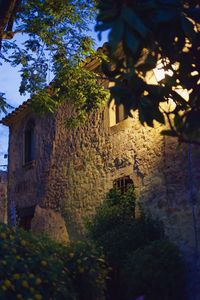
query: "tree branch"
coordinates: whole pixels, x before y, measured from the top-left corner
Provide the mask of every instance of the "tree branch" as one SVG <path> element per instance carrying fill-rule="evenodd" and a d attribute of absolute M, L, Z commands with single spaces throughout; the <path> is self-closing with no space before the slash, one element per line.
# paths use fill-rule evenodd
<path fill-rule="evenodd" d="M 12 34 L 12 30 L 14 19 L 20 0 L 2 0 L 0 4 L 0 50 L 1 48 L 1 42 L 3 38 L 6 39 L 11 39 L 14 35 Z"/>
<path fill-rule="evenodd" d="M 9 40 L 13 38 L 14 36 L 15 35 L 19 33 L 27 33 L 27 31 L 23 30 L 19 30 L 15 31 L 8 31 L 3 33 L 2 36 L 2 41 L 4 39 Z"/>
<path fill-rule="evenodd" d="M 3 32 L 1 38 L 2 40 L 5 39 L 9 40 L 13 38 L 16 32 L 8 31 L 7 32 Z"/>

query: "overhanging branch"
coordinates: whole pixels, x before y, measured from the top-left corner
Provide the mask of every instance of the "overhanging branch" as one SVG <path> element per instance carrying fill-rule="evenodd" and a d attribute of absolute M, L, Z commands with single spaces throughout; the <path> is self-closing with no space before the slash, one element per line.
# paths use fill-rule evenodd
<path fill-rule="evenodd" d="M 11 39 L 14 35 L 12 31 L 12 29 L 15 17 L 20 0 L 2 0 L 0 3 L 0 50 L 1 48 L 1 43 L 2 39 Z"/>

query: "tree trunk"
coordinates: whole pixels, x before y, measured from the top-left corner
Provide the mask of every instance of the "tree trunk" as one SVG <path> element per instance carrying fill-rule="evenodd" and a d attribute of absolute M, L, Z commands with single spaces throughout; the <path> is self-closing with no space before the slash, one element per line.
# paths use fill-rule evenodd
<path fill-rule="evenodd" d="M 0 0 L 0 40 L 8 38 L 11 38 L 8 33 L 12 31 L 13 20 L 15 13 L 15 11 L 18 0 Z"/>

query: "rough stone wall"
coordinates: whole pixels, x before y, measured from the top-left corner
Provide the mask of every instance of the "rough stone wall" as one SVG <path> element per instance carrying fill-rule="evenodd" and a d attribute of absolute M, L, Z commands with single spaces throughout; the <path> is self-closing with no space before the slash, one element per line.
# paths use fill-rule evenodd
<path fill-rule="evenodd" d="M 112 186 L 112 182 L 110 179 L 110 170 L 107 164 L 108 148 L 106 130 L 104 123 L 104 111 L 91 117 L 85 125 L 71 131 L 64 125 L 66 117 L 65 113 L 69 114 L 69 108 L 66 107 L 58 112 L 56 119 L 56 126 L 55 145 L 53 154 L 51 158 L 51 164 L 48 182 L 47 193 L 44 200 L 45 206 L 60 210 L 65 218 L 68 232 L 71 239 L 81 238 L 84 230 L 84 218 L 94 213 L 96 205 L 103 199 L 104 195 Z"/>
<path fill-rule="evenodd" d="M 200 177 L 199 148 L 195 146 L 190 147 L 190 157 L 187 145 L 178 145 L 174 138 L 160 136 L 162 126 L 156 125 L 153 129 L 140 126 L 137 115 L 132 119 L 127 119 L 112 127 L 109 127 L 107 107 L 98 113 L 89 116 L 85 124 L 74 130 L 69 130 L 65 125 L 66 116 L 72 113 L 67 105 L 59 110 L 54 120 L 50 117 L 40 118 L 36 117 L 37 157 L 34 168 L 28 169 L 24 168 L 22 162 L 22 146 L 23 128 L 31 114 L 26 113 L 17 120 L 11 129 L 9 156 L 9 203 L 12 199 L 19 206 L 24 207 L 39 203 L 41 206 L 59 211 L 65 219 L 67 231 L 71 240 L 83 237 L 84 231 L 84 219 L 94 213 L 96 207 L 103 199 L 105 194 L 112 188 L 114 180 L 123 176 L 130 176 L 134 183 L 139 202 L 143 203 L 144 207 L 151 212 L 154 217 L 158 216 L 164 223 L 167 233 L 171 240 L 176 242 L 187 258 L 189 269 L 191 289 L 191 299 L 195 300 L 193 284 L 200 289 L 200 284 L 195 282 L 199 277 L 199 267 L 196 255 L 199 251 L 198 246 L 200 230 L 200 224 L 199 220 L 200 212 L 199 202 L 200 192 L 199 181 Z M 200 296 L 200 290 L 195 294 Z"/>
<path fill-rule="evenodd" d="M 168 235 L 184 249 L 191 251 L 195 248 L 194 227 L 194 216 L 197 216 L 196 229 L 199 236 L 199 198 L 200 194 L 199 185 L 200 174 L 199 147 L 191 146 L 190 163 L 189 169 L 188 145 L 178 145 L 173 138 L 160 136 L 161 127 L 158 125 L 153 129 L 141 126 L 136 116 L 132 119 L 127 119 L 112 127 L 109 127 L 107 107 L 99 113 L 90 116 L 85 124 L 74 130 L 69 130 L 65 125 L 66 115 L 70 115 L 70 107 L 66 107 L 59 110 L 54 121 L 53 116 L 38 117 L 27 111 L 21 113 L 10 128 L 8 201 L 9 205 L 13 200 L 18 207 L 26 207 L 38 204 L 60 211 L 65 217 L 70 238 L 80 238 L 84 230 L 84 218 L 94 213 L 96 205 L 103 200 L 104 196 L 113 185 L 113 181 L 120 177 L 129 175 L 134 183 L 138 198 L 153 214 L 161 217 L 165 224 Z M 23 134 L 25 126 L 30 118 L 35 119 L 36 159 L 33 165 L 23 165 Z M 195 206 L 191 204 L 195 201 Z"/>
<path fill-rule="evenodd" d="M 14 202 L 17 209 L 29 207 L 41 203 L 45 193 L 47 175 L 49 171 L 50 156 L 52 151 L 54 136 L 54 117 L 48 115 L 44 117 L 40 117 L 35 115 L 29 111 L 26 110 L 16 117 L 10 128 L 9 151 L 9 166 L 8 173 L 9 171 L 8 182 L 8 210 L 9 212 Z M 35 141 L 36 160 L 28 164 L 24 164 L 24 132 L 27 122 L 31 119 L 35 121 L 34 135 Z"/>
<path fill-rule="evenodd" d="M 200 176 L 199 148 L 195 146 L 190 146 L 190 157 L 188 150 L 188 145 L 179 145 L 174 138 L 164 137 L 160 134 L 162 127 L 157 125 L 153 129 L 140 126 L 137 115 L 132 119 L 126 119 L 113 127 L 109 128 L 107 107 L 99 113 L 89 116 L 86 123 L 73 131 L 67 129 L 64 124 L 66 116 L 70 113 L 67 107 L 58 112 L 56 119 L 56 130 L 47 187 L 43 205 L 60 211 L 65 219 L 70 239 L 77 239 L 82 237 L 84 233 L 84 220 L 95 212 L 95 208 L 103 199 L 105 195 L 113 186 L 113 181 L 123 176 L 130 176 L 134 183 L 139 202 L 155 217 L 159 217 L 164 223 L 166 232 L 170 239 L 177 244 L 185 256 L 187 262 L 188 276 L 188 299 L 197 300 L 200 296 L 200 267 L 198 258 L 199 253 L 200 221 L 200 208 L 199 204 L 200 190 L 199 182 Z"/>
<path fill-rule="evenodd" d="M 7 172 L 1 171 L 0 172 L 0 223 L 7 223 Z"/>
<path fill-rule="evenodd" d="M 199 190 L 198 181 L 200 177 L 199 148 L 192 146 L 191 149 L 193 186 L 197 200 L 196 205 L 192 207 L 190 191 L 191 179 L 189 174 L 187 145 L 178 145 L 173 138 L 160 136 L 160 132 L 162 128 L 158 125 L 153 129 L 141 126 L 136 115 L 134 119 L 126 119 L 113 127 L 109 128 L 107 109 L 102 110 L 99 114 L 91 115 L 85 125 L 81 126 L 73 131 L 66 128 L 64 122 L 70 109 L 66 108 L 59 111 L 56 118 L 56 131 L 48 181 L 47 192 L 44 199 L 44 205 L 61 211 L 65 219 L 70 238 L 80 238 L 84 231 L 84 218 L 94 213 L 95 207 L 103 200 L 104 196 L 111 188 L 115 179 L 128 175 L 133 180 L 138 197 L 138 201 L 143 202 L 145 207 L 151 211 L 153 215 L 158 216 L 162 219 L 165 225 L 167 234 L 185 251 L 194 252 L 195 244 L 192 208 L 198 217 L 200 213 L 199 206 Z M 197 219 L 196 229 L 199 235 L 199 223 Z"/>

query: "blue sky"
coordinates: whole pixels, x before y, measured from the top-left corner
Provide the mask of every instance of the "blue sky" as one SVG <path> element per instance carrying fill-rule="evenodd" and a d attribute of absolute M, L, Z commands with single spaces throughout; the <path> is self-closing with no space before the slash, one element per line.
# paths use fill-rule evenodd
<path fill-rule="evenodd" d="M 12 67 L 8 64 L 3 64 L 0 68 L 0 91 L 5 93 L 6 95 L 7 102 L 14 107 L 18 107 L 21 103 L 29 98 L 29 95 L 23 96 L 20 95 L 18 89 L 19 89 L 20 81 L 20 77 L 19 68 L 14 68 Z M 8 141 L 9 131 L 7 127 L 2 125 L 0 125 L 0 168 L 1 170 L 1 165 L 3 165 L 7 164 L 7 159 L 4 159 L 4 154 L 8 154 Z M 106 31 L 102 36 L 102 42 L 98 41 L 97 36 L 98 35 L 94 32 L 93 25 L 91 25 L 91 33 L 90 35 L 95 39 L 97 47 L 101 46 L 107 39 L 107 37 L 108 33 Z M 5 115 L 1 114 L 0 114 L 0 119 Z M 21 39 L 20 35 L 17 39 L 19 40 Z"/>
<path fill-rule="evenodd" d="M 2 64 L 4 65 L 0 67 L 0 86 L 1 91 L 5 93 L 6 95 L 7 102 L 11 105 L 15 107 L 16 107 L 21 104 L 21 103 L 27 99 L 28 95 L 25 97 L 20 95 L 18 91 L 18 89 L 20 82 L 20 78 L 19 69 L 11 67 L 9 64 Z M 7 154 L 8 142 L 8 128 L 2 125 L 0 125 L 0 165 L 6 164 L 8 160 L 4 159 L 4 154 Z M 0 114 L 0 118 L 1 118 L 5 115 L 1 114 Z"/>

